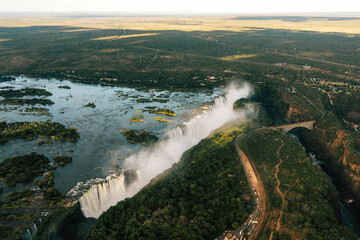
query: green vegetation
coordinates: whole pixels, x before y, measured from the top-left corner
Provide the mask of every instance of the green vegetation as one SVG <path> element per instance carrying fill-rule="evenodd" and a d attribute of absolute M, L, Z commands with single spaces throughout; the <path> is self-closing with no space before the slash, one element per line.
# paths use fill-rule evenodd
<path fill-rule="evenodd" d="M 237 132 L 218 132 L 213 136 L 203 140 L 197 145 L 185 152 L 180 161 L 171 168 L 153 179 L 150 184 L 133 197 L 120 202 L 101 215 L 95 227 L 88 235 L 87 239 L 207 239 L 212 239 L 229 228 L 233 229 L 239 226 L 247 219 L 253 208 L 253 201 L 247 200 L 251 193 L 235 149 L 233 139 Z"/>
<path fill-rule="evenodd" d="M 193 18 L 147 18 L 146 30 L 142 19 L 121 19 L 121 26 L 114 22 L 113 18 L 79 22 L 84 28 L 68 27 L 74 23 L 74 18 L 48 19 L 49 25 L 42 19 L 33 20 L 43 26 L 29 26 L 28 19 L 16 18 L 16 23 L 6 20 L 1 23 L 9 26 L 1 28 L 1 47 L 6 50 L 0 55 L 0 82 L 14 80 L 9 75 L 25 74 L 34 77 L 65 79 L 75 82 L 113 86 L 126 86 L 140 89 L 175 90 L 208 92 L 231 81 L 245 80 L 254 86 L 256 94 L 253 100 L 259 103 L 267 111 L 267 115 L 276 122 L 296 122 L 316 119 L 315 130 L 310 134 L 303 134 L 308 146 L 324 157 L 324 167 L 341 186 L 360 199 L 360 182 L 359 178 L 360 156 L 360 135 L 355 129 L 359 129 L 360 70 L 359 31 L 359 18 L 315 17 L 287 17 L 279 16 L 227 18 L 221 17 L 196 18 L 196 25 Z M 37 104 L 53 104 L 49 99 L 7 99 L 0 100 L 0 104 L 32 105 Z M 168 102 L 168 94 L 143 98 L 120 93 L 124 97 L 132 97 L 138 102 Z M 299 226 L 308 229 L 317 224 L 299 221 Z M 312 230 L 306 231 L 302 234 L 296 235 L 297 239 L 312 235 Z M 133 117 L 130 122 L 142 122 L 143 115 Z M 0 143 L 7 142 L 0 130 Z M 288 235 L 274 236 L 285 240 Z M 171 121 L 160 117 L 156 118 L 160 121 Z M 314 197 L 316 190 L 312 189 L 310 196 Z M 0 111 L 10 111 L 10 107 Z M 274 124 L 267 121 L 267 125 Z M 317 207 L 318 203 L 312 205 Z"/>
<path fill-rule="evenodd" d="M 12 123 L 0 122 L 0 144 L 4 144 L 9 141 L 16 139 L 21 139 L 19 138 L 25 139 L 37 137 L 46 137 L 57 140 L 63 141 L 76 142 L 79 137 L 79 133 L 74 128 L 66 129 L 62 124 L 54 122 L 49 121 L 45 122 L 18 122 Z"/>
<path fill-rule="evenodd" d="M 52 187 L 54 184 L 54 179 L 55 177 L 53 172 L 47 172 L 45 175 L 45 179 L 43 180 L 39 180 L 35 181 L 36 185 L 40 187 L 41 189 L 48 188 Z"/>
<path fill-rule="evenodd" d="M 241 98 L 239 99 L 238 100 L 234 102 L 233 107 L 235 109 L 240 109 L 244 108 L 247 103 L 251 103 L 254 102 L 246 98 Z"/>
<path fill-rule="evenodd" d="M 260 102 L 268 114 L 273 118 L 285 118 L 289 108 L 289 104 L 283 101 L 282 100 L 280 96 L 281 96 L 279 91 L 280 91 L 274 83 L 269 82 L 256 89 L 257 91 L 255 97 L 255 101 L 256 101 Z"/>
<path fill-rule="evenodd" d="M 266 108 L 271 118 L 280 122 L 295 122 L 312 120 L 316 120 L 313 132 L 296 130 L 306 147 L 320 157 L 324 163 L 323 167 L 338 184 L 352 195 L 356 201 L 350 204 L 343 200 L 343 204 L 350 208 L 358 220 L 360 219 L 360 208 L 358 202 L 360 199 L 360 183 L 358 169 L 360 165 L 360 134 L 356 130 L 357 117 L 360 112 L 356 99 L 360 97 L 360 91 L 354 91 L 360 87 L 351 80 L 338 80 L 335 82 L 331 81 L 323 74 L 316 74 L 307 72 L 306 76 L 300 75 L 284 80 L 279 81 L 275 78 L 265 81 L 257 87 L 255 99 L 261 102 L 262 106 Z"/>
<path fill-rule="evenodd" d="M 141 114 L 137 114 L 139 115 L 134 116 L 131 118 L 130 119 L 131 122 L 143 122 L 144 116 Z"/>
<path fill-rule="evenodd" d="M 6 112 L 10 112 L 16 110 L 20 109 L 18 108 L 20 107 L 6 107 L 4 108 L 0 108 L 0 111 Z"/>
<path fill-rule="evenodd" d="M 154 102 L 165 103 L 169 102 L 169 99 L 163 99 L 153 98 L 152 101 Z"/>
<path fill-rule="evenodd" d="M 139 98 L 135 100 L 139 103 L 146 103 L 153 102 L 153 100 L 146 98 Z"/>
<path fill-rule="evenodd" d="M 153 110 L 157 108 L 158 107 L 154 106 L 145 106 L 145 108 L 146 110 L 144 111 L 150 110 L 148 109 Z"/>
<path fill-rule="evenodd" d="M 38 142 L 39 147 L 40 146 L 45 144 L 46 145 L 51 145 L 54 143 L 52 141 L 48 140 L 46 141 L 42 141 Z"/>
<path fill-rule="evenodd" d="M 67 85 L 61 85 L 63 86 L 58 86 L 58 88 L 63 89 L 71 89 L 71 87 Z"/>
<path fill-rule="evenodd" d="M 5 221 L 20 220 L 25 219 L 29 218 L 27 219 L 31 219 L 35 216 L 30 215 L 26 215 L 21 213 L 15 214 L 5 213 L 1 213 L 0 216 L 0 221 Z"/>
<path fill-rule="evenodd" d="M 44 199 L 51 203 L 51 207 L 52 206 L 58 203 L 63 199 L 65 198 L 65 194 L 60 192 L 55 188 L 49 187 L 51 188 L 43 189 L 42 192 Z"/>
<path fill-rule="evenodd" d="M 0 58 L 0 71 L 2 75 L 25 74 L 36 77 L 66 79 L 71 81 L 112 86 L 126 86 L 145 89 L 153 89 L 205 91 L 223 85 L 229 80 L 241 78 L 254 83 L 272 79 L 283 82 L 297 80 L 302 81 L 314 77 L 336 82 L 358 78 L 359 53 L 357 49 L 358 36 L 339 33 L 326 34 L 319 32 L 302 31 L 305 28 L 312 29 L 320 23 L 308 21 L 302 23 L 308 27 L 298 26 L 282 29 L 285 25 L 272 26 L 273 19 L 260 20 L 263 28 L 259 28 L 259 20 L 250 19 L 246 21 L 246 26 L 242 25 L 242 21 L 234 18 L 217 18 L 214 22 L 204 18 L 196 25 L 177 19 L 164 18 L 163 20 L 149 22 L 145 30 L 130 30 L 133 24 L 140 24 L 133 21 L 122 20 L 121 29 L 114 29 L 113 23 L 101 18 L 101 29 L 86 29 L 63 26 L 60 22 L 66 20 L 60 18 L 58 26 L 14 27 L 2 28 L 2 37 L 13 40 L 1 42 L 2 46 L 8 49 Z M 335 24 L 341 33 L 341 21 L 325 20 L 321 24 Z M 135 36 L 128 38 L 119 38 L 124 32 L 122 27 L 130 25 L 126 32 L 126 36 Z M 87 56 L 99 56 L 95 60 Z M 355 23 L 351 22 L 352 30 Z M 54 57 L 60 61 L 53 61 Z M 157 52 L 156 59 L 152 60 Z M 20 63 L 17 59 L 23 59 Z M 26 33 L 27 39 L 23 38 Z"/>
<path fill-rule="evenodd" d="M 15 77 L 7 76 L 0 75 L 0 82 L 3 82 L 15 80 Z"/>
<path fill-rule="evenodd" d="M 55 207 L 47 217 L 42 219 L 42 221 L 35 236 L 34 240 L 49 239 L 56 238 L 53 236 L 59 237 L 62 239 L 83 239 L 86 233 L 83 228 L 77 229 L 80 221 L 83 226 L 85 223 L 88 228 L 94 225 L 96 219 L 88 219 L 83 216 L 80 209 L 79 202 L 68 207 Z"/>
<path fill-rule="evenodd" d="M 14 234 L 14 228 L 10 227 L 2 226 L 0 226 L 0 235 L 1 235 L 3 239 L 12 239 L 12 238 Z M 20 234 L 20 231 L 16 231 L 16 234 Z"/>
<path fill-rule="evenodd" d="M 26 96 L 51 96 L 52 94 L 44 89 L 34 88 L 25 88 L 23 89 L 14 90 L 12 89 L 4 90 L 0 90 L 0 97 L 7 98 L 20 98 Z"/>
<path fill-rule="evenodd" d="M 75 205 L 75 206 L 67 208 L 62 207 L 58 207 L 53 210 L 49 216 L 43 219 L 34 239 L 34 240 L 47 239 L 53 234 L 55 234 L 55 232 L 59 227 L 62 223 L 63 224 L 67 217 L 72 214 L 76 209 L 77 205 Z"/>
<path fill-rule="evenodd" d="M 354 96 L 354 94 L 350 95 L 343 94 L 338 94 L 335 98 L 333 102 L 334 102 L 334 106 L 335 112 L 349 121 L 356 124 L 360 125 L 360 94 Z"/>
<path fill-rule="evenodd" d="M 41 217 L 42 212 L 48 211 L 53 207 L 64 204 L 64 194 L 53 188 L 55 175 L 53 171 L 57 168 L 51 165 L 49 159 L 42 155 L 32 153 L 27 155 L 3 160 L 0 164 L 0 176 L 6 183 L 6 187 L 13 187 L 19 182 L 26 182 L 31 180 L 35 177 L 41 176 L 47 170 L 43 180 L 36 180 L 35 184 L 40 187 L 41 191 L 25 190 L 19 192 L 15 191 L 9 193 L 2 197 L 0 201 L 0 227 L 1 225 L 0 233 L 1 239 L 18 239 L 24 230 L 28 228 Z"/>
<path fill-rule="evenodd" d="M 50 205 L 50 207 L 53 207 L 57 205 L 62 200 L 65 198 L 65 194 L 64 194 L 60 192 L 55 188 L 53 188 L 55 175 L 53 171 L 57 168 L 55 167 L 51 167 L 47 173 L 46 172 L 45 177 L 43 180 L 39 180 L 35 181 L 35 184 L 41 188 L 41 192 L 44 200 L 46 200 Z"/>
<path fill-rule="evenodd" d="M 20 99 L 8 98 L 6 99 L 0 100 L 0 104 L 7 105 L 38 105 L 36 104 L 43 105 L 53 105 L 54 103 L 54 102 L 48 99 L 42 99 L 44 98 L 38 99 L 40 98 L 24 99 Z"/>
<path fill-rule="evenodd" d="M 39 98 L 25 99 L 21 97 L 28 96 L 51 96 L 52 94 L 44 89 L 32 88 L 27 88 L 14 90 L 10 88 L 5 90 L 0 90 L 0 97 L 6 98 L 2 100 L 0 100 L 0 104 L 9 105 L 34 105 L 38 104 L 43 105 L 51 105 L 55 103 L 51 101 L 52 100 L 41 98 Z"/>
<path fill-rule="evenodd" d="M 7 201 L 12 202 L 16 201 L 20 199 L 31 197 L 34 193 L 34 192 L 30 190 L 27 190 L 19 192 L 15 191 L 11 192 L 5 196 L 7 199 Z"/>
<path fill-rule="evenodd" d="M 146 111 L 153 114 L 162 114 L 168 116 L 177 116 L 177 114 L 172 110 L 164 108 L 156 108 L 158 109 L 153 108 L 149 108 L 144 111 Z"/>
<path fill-rule="evenodd" d="M 41 176 L 46 170 L 49 166 L 48 164 L 50 163 L 49 159 L 43 155 L 40 155 L 34 152 L 30 154 L 22 156 L 5 159 L 0 163 L 0 177 L 4 178 L 6 183 L 6 187 L 12 187 L 16 185 L 16 183 L 25 182 L 29 181 L 38 176 Z"/>
<path fill-rule="evenodd" d="M 135 130 L 129 129 L 131 130 L 126 130 L 121 132 L 126 138 L 129 143 L 135 144 L 137 143 L 148 146 L 153 144 L 159 140 L 159 139 L 156 135 L 152 134 L 147 131 Z"/>
<path fill-rule="evenodd" d="M 39 217 L 40 217 L 41 213 L 39 210 L 45 210 L 44 208 L 40 207 L 42 200 L 38 198 L 35 192 L 30 190 L 25 190 L 20 192 L 14 191 L 7 194 L 1 198 L 0 205 L 0 233 L 1 239 L 8 240 L 19 239 L 24 230 L 31 226 L 32 222 L 36 222 Z M 36 199 L 37 197 L 35 206 L 33 205 L 35 197 Z"/>
<path fill-rule="evenodd" d="M 48 111 L 50 110 L 46 108 L 32 107 L 28 107 L 24 109 L 23 110 L 23 111 L 18 114 L 23 115 L 41 116 L 45 116 L 52 117 L 52 114 Z"/>
<path fill-rule="evenodd" d="M 72 157 L 70 156 L 55 156 L 54 159 L 55 162 L 61 166 L 65 166 L 67 164 L 72 162 Z"/>
<path fill-rule="evenodd" d="M 29 207 L 36 192 L 29 190 L 25 190 L 20 192 L 14 191 L 9 193 L 2 197 L 0 204 L 0 233 L 1 239 L 11 240 L 14 239 L 18 239 L 22 233 L 23 229 L 27 229 L 33 221 L 36 221 L 41 212 L 35 213 L 35 211 L 39 209 L 33 209 Z"/>
<path fill-rule="evenodd" d="M 43 215 L 42 217 L 42 212 L 49 212 L 51 207 L 55 207 L 60 202 L 59 193 L 55 190 L 49 188 L 49 191 L 43 189 L 40 193 L 35 191 L 26 190 L 19 192 L 14 191 L 4 196 L 0 202 L 0 233 L 1 239 L 18 239 L 24 231 L 40 218 L 45 221 L 46 219 Z M 52 197 L 45 200 L 40 194 L 44 195 L 44 197 L 48 197 L 48 194 L 43 192 L 56 192 L 58 193 L 57 199 L 54 198 L 55 194 L 52 195 Z"/>
<path fill-rule="evenodd" d="M 95 108 L 96 107 L 95 103 L 89 103 L 83 106 L 86 107 Z"/>
<path fill-rule="evenodd" d="M 161 118 L 163 117 L 158 116 L 154 116 L 155 120 L 159 121 L 160 122 L 171 122 L 171 120 L 165 119 Z"/>
<path fill-rule="evenodd" d="M 262 130 L 250 135 L 245 141 L 245 150 L 250 158 L 255 164 L 265 188 L 268 200 L 267 208 L 269 216 L 263 232 L 260 239 L 269 239 L 270 234 L 275 228 L 280 210 L 283 210 L 283 216 L 281 220 L 281 228 L 280 232 L 275 232 L 275 239 L 356 239 L 355 235 L 347 228 L 342 225 L 339 212 L 340 204 L 340 198 L 334 186 L 329 178 L 320 168 L 313 165 L 304 148 L 299 145 L 294 139 L 288 137 L 279 131 L 267 130 Z M 283 147 L 280 149 L 279 156 L 283 161 L 279 168 L 279 172 L 278 177 L 280 181 L 280 188 L 285 197 L 284 204 L 276 188 L 275 167 L 280 161 L 277 156 L 277 152 L 282 142 L 284 143 Z"/>

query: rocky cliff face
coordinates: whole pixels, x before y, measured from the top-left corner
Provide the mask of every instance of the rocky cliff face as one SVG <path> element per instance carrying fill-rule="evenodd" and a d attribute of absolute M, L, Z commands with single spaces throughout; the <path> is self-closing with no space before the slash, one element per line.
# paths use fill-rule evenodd
<path fill-rule="evenodd" d="M 300 109 L 296 107 L 292 106 L 290 106 L 286 114 L 285 120 L 289 122 L 299 122 L 303 121 L 312 120 L 312 115 L 310 114 L 308 109 Z"/>
<path fill-rule="evenodd" d="M 275 93 L 266 98 L 260 98 L 262 102 L 266 100 L 265 108 L 270 116 L 277 116 L 282 118 L 288 122 L 298 122 L 317 119 L 316 123 L 313 131 L 304 130 L 299 132 L 300 137 L 305 146 L 311 151 L 315 152 L 324 162 L 324 168 L 336 181 L 340 186 L 350 192 L 355 201 L 348 203 L 357 209 L 357 215 L 359 220 L 360 218 L 360 185 L 360 138 L 346 130 L 342 124 L 341 119 L 331 111 L 324 111 L 325 115 L 319 113 L 319 109 L 309 102 L 308 98 L 290 94 L 288 92 L 270 88 Z M 279 109 L 279 106 L 283 106 L 280 111 L 274 111 Z"/>
<path fill-rule="evenodd" d="M 359 204 L 360 198 L 360 156 L 358 151 L 354 148 L 352 138 L 349 133 L 330 122 L 328 119 L 320 119 L 315 125 L 313 131 L 302 131 L 300 136 L 305 145 L 312 151 L 316 153 L 324 162 L 324 167 L 336 181 L 340 185 L 354 196 L 354 199 L 350 199 L 345 203 L 357 212 L 358 219 L 360 219 L 360 208 Z M 356 140 L 354 144 L 358 144 Z"/>
<path fill-rule="evenodd" d="M 314 132 L 316 138 L 318 138 L 320 144 L 323 145 L 323 152 L 328 156 L 329 164 L 332 169 L 328 169 L 338 175 L 341 181 L 347 183 L 346 187 L 354 193 L 359 200 L 360 198 L 360 158 L 358 152 L 353 149 L 351 145 L 351 140 L 349 134 L 342 130 L 337 129 L 334 135 L 328 132 L 329 130 L 327 129 L 315 127 Z"/>
<path fill-rule="evenodd" d="M 312 120 L 316 118 L 319 114 L 316 110 L 311 108 L 311 106 L 304 98 L 298 97 L 295 100 L 292 96 L 285 93 L 279 93 L 283 102 L 285 102 L 287 106 L 289 106 L 286 113 L 284 117 L 285 120 L 289 122 L 298 122 Z"/>

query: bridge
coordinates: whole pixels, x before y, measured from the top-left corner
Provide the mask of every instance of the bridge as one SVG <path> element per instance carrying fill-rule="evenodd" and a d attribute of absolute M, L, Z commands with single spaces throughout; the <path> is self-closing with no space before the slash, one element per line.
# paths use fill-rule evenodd
<path fill-rule="evenodd" d="M 269 127 L 269 129 L 274 129 L 272 130 L 281 129 L 286 133 L 295 128 L 302 127 L 306 128 L 310 130 L 313 130 L 313 124 L 317 121 L 313 120 L 311 121 L 307 121 L 301 122 L 290 124 L 284 125 L 273 127 Z"/>

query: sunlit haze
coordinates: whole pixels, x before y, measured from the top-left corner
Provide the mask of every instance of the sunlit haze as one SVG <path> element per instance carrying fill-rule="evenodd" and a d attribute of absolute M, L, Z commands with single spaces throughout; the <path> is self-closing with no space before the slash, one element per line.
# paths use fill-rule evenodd
<path fill-rule="evenodd" d="M 281 0 L 256 0 L 252 1 L 236 0 L 209 1 L 203 0 L 196 1 L 190 0 L 175 1 L 159 0 L 148 1 L 146 0 L 121 1 L 113 0 L 105 0 L 101 1 L 91 0 L 24 0 L 0 0 L 0 12 L 69 12 L 73 11 L 78 12 L 87 12 L 92 11 L 101 12 L 138 13 L 142 14 L 167 13 L 190 13 L 254 13 L 282 13 L 289 12 L 293 13 L 300 12 L 356 12 L 360 11 L 360 1 L 356 0 L 331 1 L 323 0 L 314 1 L 312 0 L 293 1 Z"/>

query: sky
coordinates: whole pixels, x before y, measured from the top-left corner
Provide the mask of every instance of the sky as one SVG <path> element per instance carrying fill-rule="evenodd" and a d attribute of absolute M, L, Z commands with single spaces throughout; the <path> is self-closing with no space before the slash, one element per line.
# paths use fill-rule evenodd
<path fill-rule="evenodd" d="M 110 12 L 129 13 L 152 14 L 156 14 L 160 13 L 169 14 L 219 13 L 283 13 L 322 12 L 360 12 L 360 0 L 299 0 L 295 1 L 289 0 L 200 0 L 109 0 L 0 0 L 0 12 Z"/>

